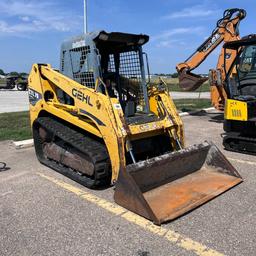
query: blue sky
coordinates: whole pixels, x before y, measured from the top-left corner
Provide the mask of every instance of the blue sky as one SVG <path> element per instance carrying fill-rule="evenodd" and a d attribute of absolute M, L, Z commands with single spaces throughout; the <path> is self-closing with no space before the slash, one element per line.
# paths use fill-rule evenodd
<path fill-rule="evenodd" d="M 228 8 L 243 8 L 247 10 L 247 18 L 241 22 L 240 31 L 242 36 L 252 33 L 256 33 L 256 0 L 202 0 L 185 0 L 181 1 L 167 0 L 94 0 L 88 0 L 88 7 L 89 31 L 97 30 L 116 31 L 135 33 L 144 33 L 150 35 L 151 39 L 144 49 L 148 54 L 152 73 L 169 73 L 174 72 L 176 63 L 182 62 L 199 46 L 215 27 L 217 19 L 221 18 L 224 10 Z M 60 45 L 63 40 L 72 36 L 81 34 L 83 30 L 83 0 L 0 0 L 0 68 L 7 72 L 15 70 L 29 72 L 33 63 L 49 63 L 58 69 L 59 65 L 59 55 Z M 208 69 L 216 66 L 218 50 L 199 68 L 198 72 L 208 72 Z"/>

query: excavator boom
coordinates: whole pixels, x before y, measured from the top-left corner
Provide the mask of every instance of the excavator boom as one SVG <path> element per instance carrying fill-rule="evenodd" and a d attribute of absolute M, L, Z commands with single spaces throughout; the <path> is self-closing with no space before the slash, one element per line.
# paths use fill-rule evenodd
<path fill-rule="evenodd" d="M 210 37 L 183 63 L 178 64 L 177 67 L 179 74 L 180 87 L 184 90 L 191 91 L 196 90 L 206 79 L 192 73 L 191 71 L 200 65 L 218 45 L 224 42 L 219 57 L 216 69 L 211 69 L 209 73 L 209 80 L 211 91 L 211 97 L 212 105 L 218 110 L 224 111 L 224 134 L 222 134 L 224 147 L 228 150 L 248 154 L 256 155 L 256 137 L 255 130 L 256 126 L 255 117 L 256 100 L 255 95 L 255 65 L 256 61 L 255 46 L 255 34 L 248 35 L 240 39 L 239 28 L 240 21 L 246 17 L 246 11 L 242 9 L 229 9 L 224 12 L 223 18 L 217 22 L 217 26 Z"/>
<path fill-rule="evenodd" d="M 225 11 L 222 18 L 218 20 L 216 28 L 213 31 L 210 37 L 206 39 L 190 57 L 184 62 L 177 65 L 176 68 L 179 74 L 179 84 L 181 88 L 185 91 L 193 91 L 199 88 L 204 82 L 208 80 L 207 78 L 204 78 L 191 72 L 201 64 L 222 42 L 228 42 L 240 39 L 239 32 L 239 27 L 240 21 L 246 17 L 246 11 L 242 9 L 234 9 L 229 9 Z M 223 49 L 219 58 L 219 62 L 216 68 L 221 71 L 221 75 L 222 80 L 224 75 L 223 64 Z M 230 50 L 227 54 L 228 57 L 227 60 L 231 65 L 234 60 L 236 55 L 235 51 Z"/>

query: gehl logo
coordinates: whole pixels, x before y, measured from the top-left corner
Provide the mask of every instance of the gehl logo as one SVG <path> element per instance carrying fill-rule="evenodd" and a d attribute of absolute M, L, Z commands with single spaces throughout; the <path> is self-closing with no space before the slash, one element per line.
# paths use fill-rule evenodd
<path fill-rule="evenodd" d="M 90 96 L 86 95 L 82 92 L 77 90 L 78 89 L 72 89 L 72 95 L 79 100 L 83 102 L 84 102 L 90 106 L 94 106 L 91 104 L 91 102 Z"/>

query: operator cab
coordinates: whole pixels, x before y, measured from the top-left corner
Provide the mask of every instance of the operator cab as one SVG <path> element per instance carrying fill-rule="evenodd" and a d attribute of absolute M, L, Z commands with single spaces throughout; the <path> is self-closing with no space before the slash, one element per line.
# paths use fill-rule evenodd
<path fill-rule="evenodd" d="M 224 45 L 224 49 L 229 49 L 237 51 L 236 58 L 229 71 L 227 69 L 226 84 L 225 84 L 228 95 L 229 102 L 226 106 L 226 112 L 231 113 L 229 117 L 224 123 L 224 130 L 229 133 L 236 133 L 240 136 L 247 138 L 255 138 L 256 120 L 256 115 L 255 111 L 256 107 L 256 35 L 250 35 L 239 40 L 227 43 Z M 224 145 L 229 148 L 237 144 L 240 152 L 246 151 L 251 152 L 255 152 L 255 146 L 252 146 L 248 139 L 242 140 L 241 141 L 229 136 L 224 141 Z M 244 103 L 236 107 L 239 102 Z"/>
<path fill-rule="evenodd" d="M 237 57 L 227 74 L 227 88 L 231 98 L 239 100 L 244 101 L 256 100 L 256 35 L 250 35 L 240 40 L 227 43 L 224 46 L 225 49 L 231 49 L 237 51 Z"/>
<path fill-rule="evenodd" d="M 114 32 L 115 33 L 107 33 L 103 31 L 86 34 L 72 39 L 63 43 L 61 49 L 61 58 L 60 69 L 63 74 L 83 85 L 93 89 L 96 89 L 96 80 L 99 78 L 100 83 L 97 90 L 111 98 L 118 98 L 126 117 L 132 117 L 139 113 L 149 114 L 149 105 L 147 91 L 147 85 L 144 60 L 144 54 L 141 46 L 148 42 L 150 36 L 144 35 L 138 35 Z"/>

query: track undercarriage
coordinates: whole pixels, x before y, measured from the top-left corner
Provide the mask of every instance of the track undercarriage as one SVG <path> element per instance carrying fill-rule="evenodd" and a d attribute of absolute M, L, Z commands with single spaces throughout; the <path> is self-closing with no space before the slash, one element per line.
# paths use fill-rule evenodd
<path fill-rule="evenodd" d="M 104 145 L 65 125 L 56 119 L 49 117 L 39 117 L 34 125 L 33 132 L 36 152 L 40 162 L 49 167 L 74 180 L 87 187 L 91 188 L 105 185 L 108 181 L 110 184 L 111 172 L 110 162 L 108 154 Z"/>
<path fill-rule="evenodd" d="M 256 155 L 256 138 L 244 137 L 238 134 L 234 133 L 229 133 L 231 134 L 226 135 L 223 140 L 223 146 L 224 146 L 226 150 L 235 152 L 240 153 L 255 155 Z"/>

